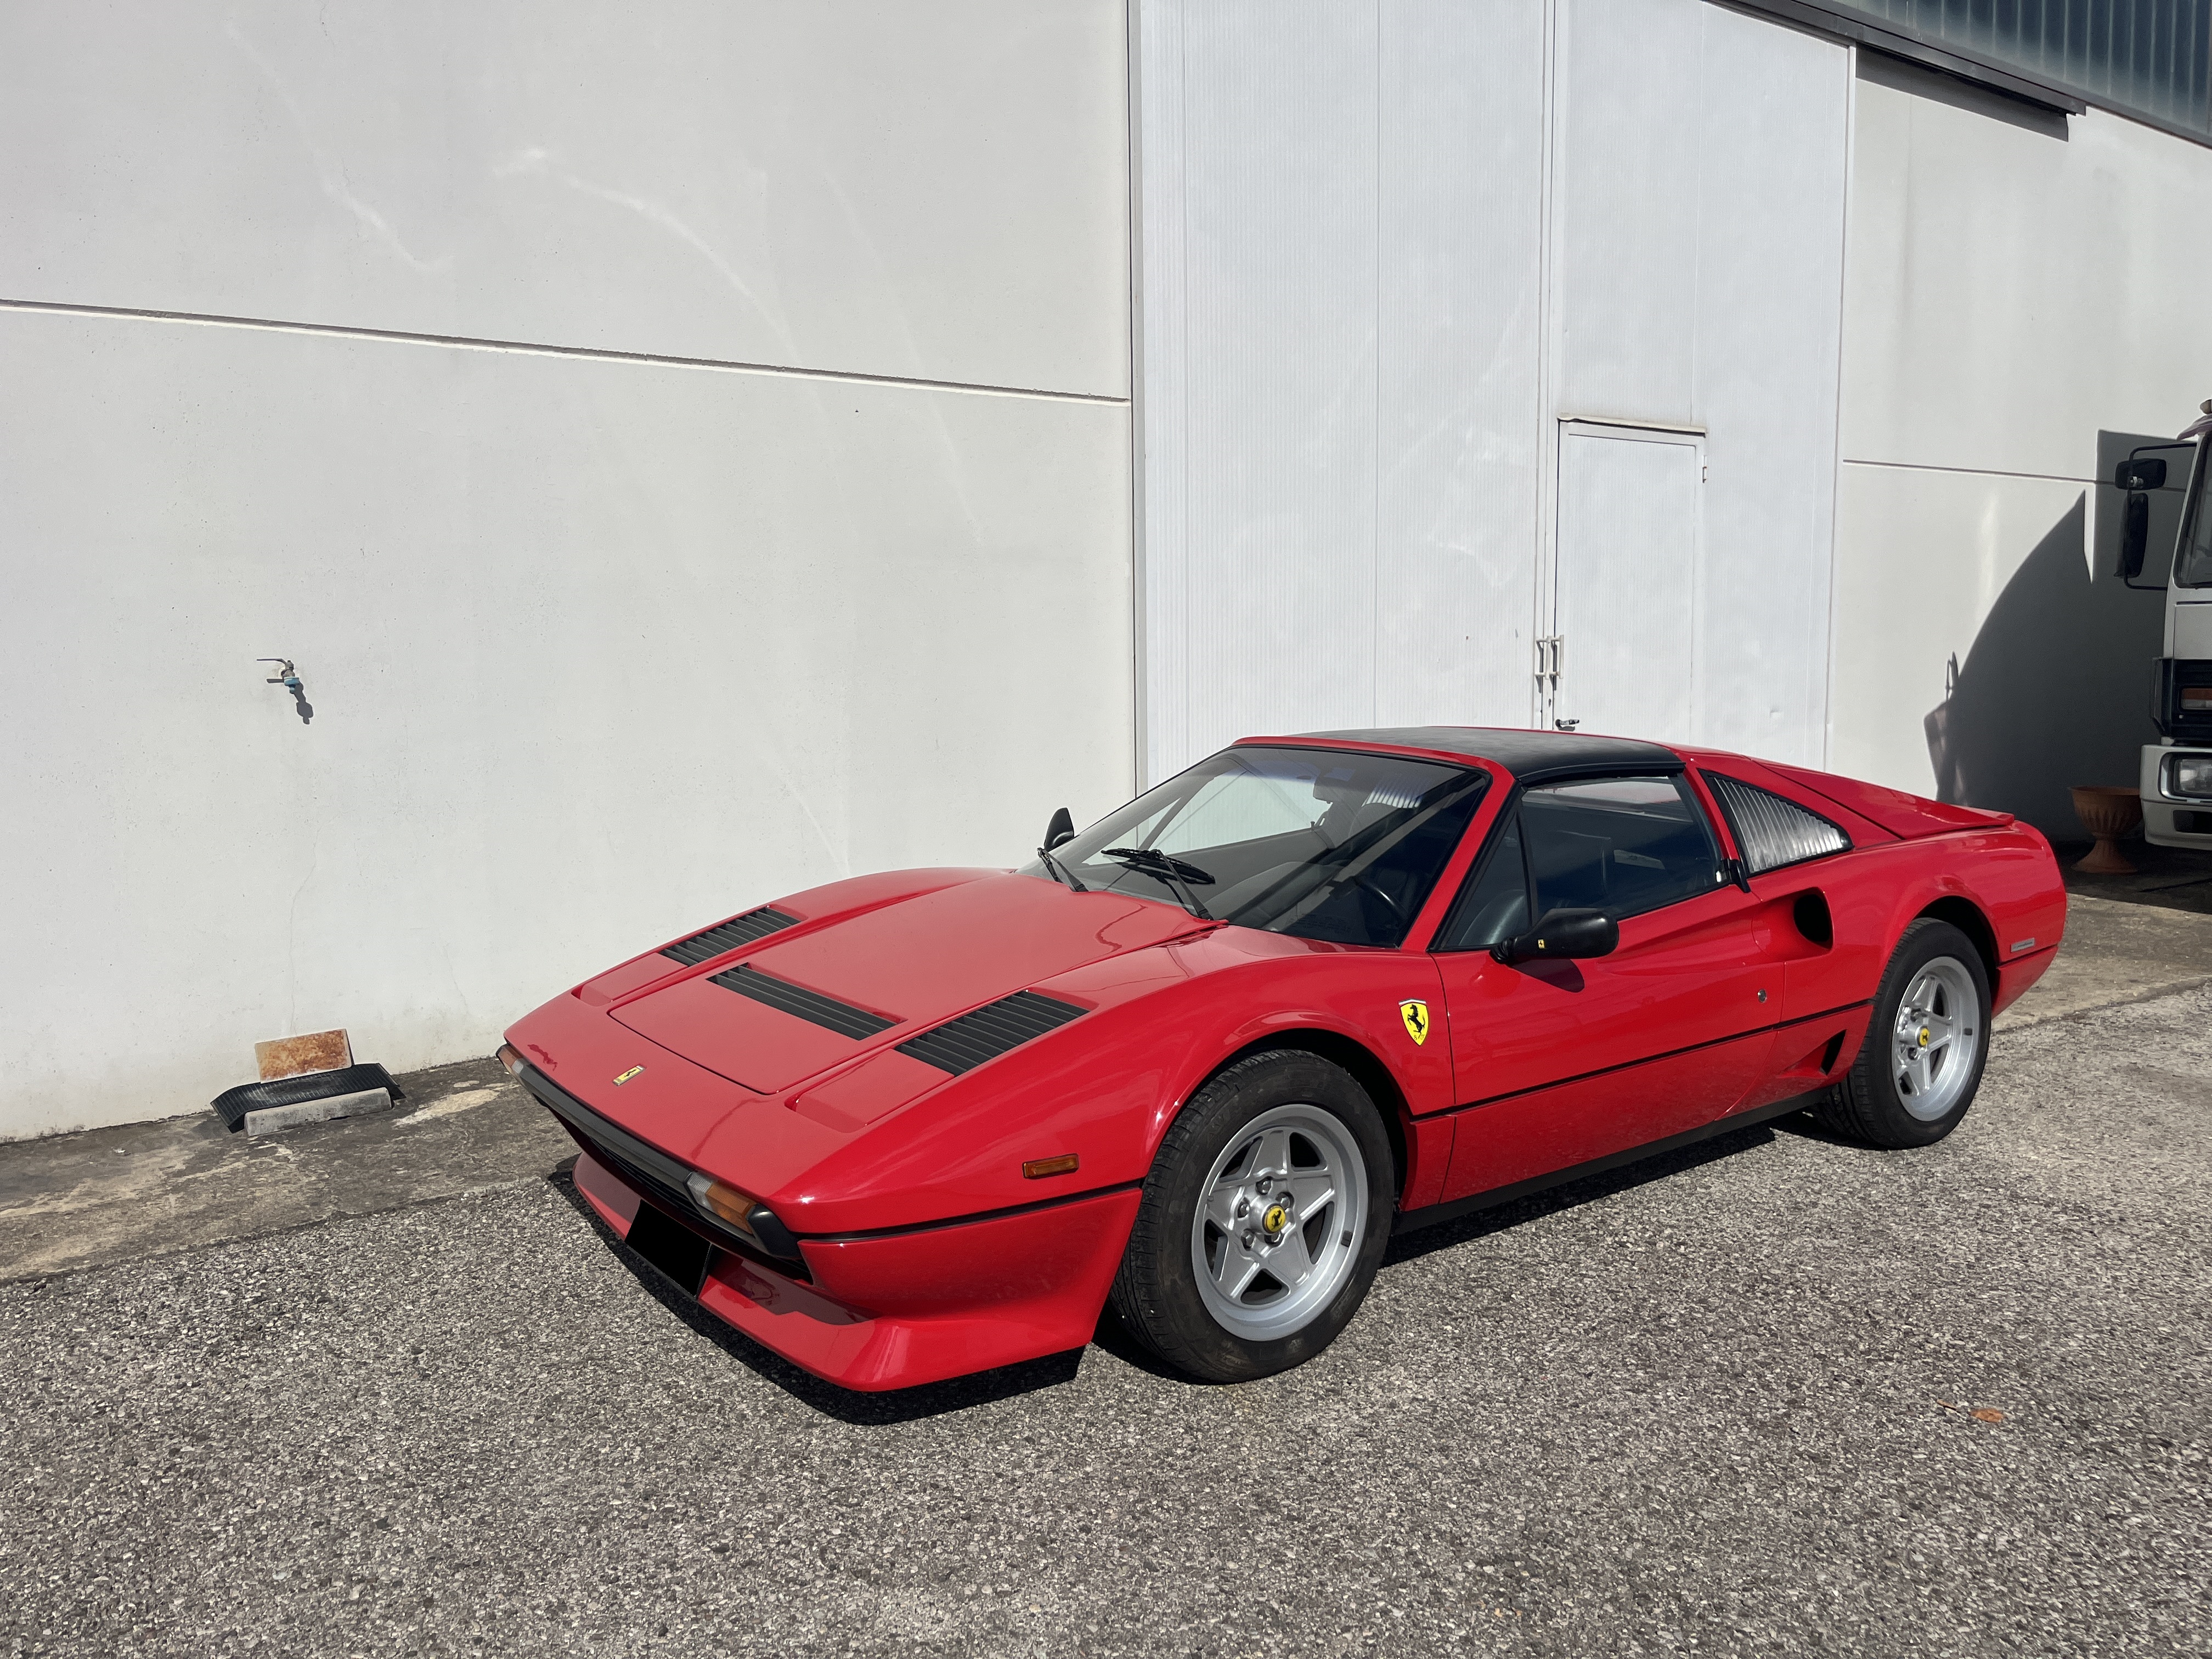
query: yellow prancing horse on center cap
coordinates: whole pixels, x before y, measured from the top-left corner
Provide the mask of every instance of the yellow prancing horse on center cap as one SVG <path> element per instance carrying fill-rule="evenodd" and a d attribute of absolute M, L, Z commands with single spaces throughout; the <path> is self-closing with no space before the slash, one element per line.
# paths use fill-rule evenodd
<path fill-rule="evenodd" d="M 1427 1005 L 1424 1000 L 1407 1000 L 1399 1004 L 1401 1015 L 1407 1033 L 1417 1045 L 1424 1044 L 1430 1031 L 1430 1019 Z"/>

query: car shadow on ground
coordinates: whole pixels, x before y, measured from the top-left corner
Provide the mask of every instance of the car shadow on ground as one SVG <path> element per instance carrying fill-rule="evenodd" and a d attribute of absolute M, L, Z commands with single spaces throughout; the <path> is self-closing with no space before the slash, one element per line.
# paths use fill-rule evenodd
<path fill-rule="evenodd" d="M 1084 1351 L 1079 1349 L 941 1382 L 884 1393 L 866 1393 L 842 1388 L 811 1376 L 715 1317 L 623 1243 L 573 1187 L 572 1161 L 548 1180 L 609 1247 L 612 1254 L 676 1320 L 763 1379 L 810 1407 L 843 1423 L 861 1426 L 886 1426 L 945 1415 L 1073 1381 Z"/>
<path fill-rule="evenodd" d="M 1797 1113 L 1721 1135 L 1474 1212 L 1455 1219 L 1395 1237 L 1383 1257 L 1382 1270 L 1682 1173 L 1773 1142 L 1777 1130 L 1854 1145 L 1829 1136 L 1807 1114 Z"/>
<path fill-rule="evenodd" d="M 574 1189 L 568 1165 L 549 1180 L 641 1285 L 676 1320 L 758 1376 L 815 1410 L 850 1425 L 887 1426 L 945 1415 L 1073 1382 L 1086 1349 L 1079 1349 L 937 1383 L 884 1393 L 851 1391 L 813 1376 L 715 1317 L 625 1244 Z M 1771 1144 L 1778 1132 L 1864 1152 L 1872 1149 L 1827 1130 L 1808 1115 L 1798 1112 L 1394 1238 L 1384 1254 L 1383 1270 Z M 1194 1388 L 1219 1386 L 1188 1377 L 1165 1364 L 1127 1329 L 1109 1304 L 1101 1315 L 1091 1345 L 1150 1376 Z"/>

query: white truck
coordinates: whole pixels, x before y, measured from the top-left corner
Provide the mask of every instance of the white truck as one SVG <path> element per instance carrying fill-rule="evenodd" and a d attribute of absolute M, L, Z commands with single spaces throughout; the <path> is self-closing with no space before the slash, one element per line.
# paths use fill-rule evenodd
<path fill-rule="evenodd" d="M 2149 490 L 2164 487 L 2169 460 L 2152 451 L 2180 451 L 2172 460 L 2189 470 L 2166 591 L 2161 656 L 2153 665 L 2151 714 L 2162 740 L 2141 750 L 2140 789 L 2146 839 L 2160 846 L 2212 848 L 2212 504 L 2206 501 L 2212 475 L 2212 400 L 2205 401 L 2201 417 L 2171 444 L 2142 446 L 2118 465 L 2113 483 L 2126 494 L 2120 542 L 2120 575 L 2133 586 L 2151 586 L 2140 582 L 2149 540 Z"/>

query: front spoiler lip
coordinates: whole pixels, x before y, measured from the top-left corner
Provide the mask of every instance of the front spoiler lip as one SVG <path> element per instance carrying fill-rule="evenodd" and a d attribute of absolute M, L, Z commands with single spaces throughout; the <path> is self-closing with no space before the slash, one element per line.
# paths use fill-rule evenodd
<path fill-rule="evenodd" d="M 1134 1188 L 1089 1195 L 1085 1224 L 1061 1229 L 1056 1215 L 1035 1218 L 1027 1209 L 975 1224 L 857 1241 L 809 1242 L 834 1255 L 808 1283 L 769 1268 L 758 1256 L 725 1252 L 712 1259 L 695 1305 L 799 1369 L 839 1388 L 870 1392 L 904 1389 L 1083 1348 L 1091 1340 L 1133 1218 L 1138 1196 Z M 577 1163 L 576 1192 L 617 1239 L 626 1239 L 638 1206 L 653 1201 L 623 1175 L 587 1151 Z M 981 1263 L 1032 1262 L 1055 1236 L 1077 1242 L 1079 1249 L 1013 1294 L 969 1279 Z M 921 1291 L 926 1306 L 883 1306 L 877 1300 L 887 1267 L 897 1290 Z M 948 1285 L 969 1285 L 974 1293 L 948 1298 L 933 1294 Z M 949 1257 L 941 1245 L 964 1234 L 988 1235 L 954 1245 Z M 843 1258 L 857 1251 L 871 1258 L 857 1263 Z M 1000 1230 L 1027 1229 L 1011 1239 Z"/>
<path fill-rule="evenodd" d="M 565 1125 L 590 1152 L 617 1165 L 617 1170 L 677 1218 L 723 1247 L 802 1277 L 806 1272 L 794 1238 L 778 1219 L 773 1237 L 764 1233 L 757 1244 L 689 1202 L 687 1184 L 695 1169 L 643 1139 L 578 1100 L 526 1060 L 520 1062 L 515 1075 L 533 1097 Z"/>

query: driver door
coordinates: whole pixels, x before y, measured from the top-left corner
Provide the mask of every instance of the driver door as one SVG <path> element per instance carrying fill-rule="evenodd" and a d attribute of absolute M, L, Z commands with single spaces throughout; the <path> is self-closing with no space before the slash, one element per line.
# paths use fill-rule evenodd
<path fill-rule="evenodd" d="M 1699 800 L 1680 775 L 1594 778 L 1525 788 L 1501 819 L 1431 950 L 1442 975 L 1449 1021 L 1457 1120 L 1444 1201 L 1508 1187 L 1691 1130 L 1726 1115 L 1764 1075 L 1781 1006 L 1781 971 L 1759 902 L 1724 880 L 1718 845 Z M 1524 932 L 1551 908 L 1599 908 L 1620 923 L 1620 945 L 1610 956 L 1580 961 L 1499 963 L 1488 947 Z"/>

